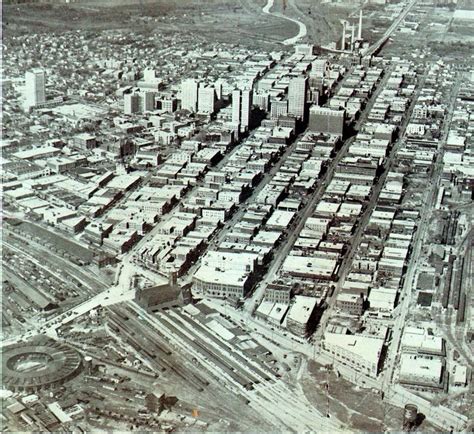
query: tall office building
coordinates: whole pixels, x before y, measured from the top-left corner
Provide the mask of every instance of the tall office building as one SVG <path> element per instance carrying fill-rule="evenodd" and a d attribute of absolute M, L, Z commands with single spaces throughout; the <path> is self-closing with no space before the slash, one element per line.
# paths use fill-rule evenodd
<path fill-rule="evenodd" d="M 154 69 L 152 68 L 147 68 L 144 70 L 143 77 L 143 81 L 147 82 L 154 81 L 156 78 L 156 73 Z"/>
<path fill-rule="evenodd" d="M 292 115 L 304 121 L 305 120 L 307 89 L 307 78 L 303 76 L 299 76 L 291 79 L 289 84 L 288 97 L 288 114 Z"/>
<path fill-rule="evenodd" d="M 320 93 L 318 89 L 310 88 L 310 92 L 309 101 L 308 101 L 310 104 L 319 105 L 319 101 Z"/>
<path fill-rule="evenodd" d="M 160 100 L 159 103 L 161 107 L 159 107 L 162 111 L 171 113 L 177 110 L 177 102 L 176 98 L 172 97 L 165 97 Z"/>
<path fill-rule="evenodd" d="M 277 119 L 281 116 L 286 116 L 288 113 L 288 100 L 281 100 L 275 99 L 271 101 L 271 112 L 270 112 L 272 121 L 273 120 Z"/>
<path fill-rule="evenodd" d="M 324 58 L 317 58 L 319 59 L 314 60 L 311 65 L 311 76 L 321 78 L 325 76 L 328 68 L 328 60 Z"/>
<path fill-rule="evenodd" d="M 224 80 L 220 78 L 216 80 L 214 86 L 217 100 L 221 100 L 223 98 L 224 86 L 226 85 L 225 80 Z"/>
<path fill-rule="evenodd" d="M 207 113 L 211 114 L 215 112 L 216 106 L 216 95 L 215 88 L 206 84 L 205 86 L 200 86 L 198 90 L 198 113 Z"/>
<path fill-rule="evenodd" d="M 232 123 L 235 124 L 240 124 L 241 120 L 241 90 L 237 89 L 232 91 Z"/>
<path fill-rule="evenodd" d="M 124 114 L 132 114 L 136 113 L 140 111 L 140 96 L 137 94 L 125 94 L 124 97 Z"/>
<path fill-rule="evenodd" d="M 37 68 L 25 73 L 25 102 L 27 107 L 34 107 L 45 102 L 46 101 L 45 92 L 45 72 L 41 69 Z"/>
<path fill-rule="evenodd" d="M 345 110 L 335 110 L 328 108 L 315 106 L 311 106 L 310 111 L 308 127 L 311 131 L 318 132 L 335 134 L 343 136 L 344 132 L 345 118 Z"/>
<path fill-rule="evenodd" d="M 253 94 L 252 99 L 252 104 L 253 104 L 259 107 L 263 110 L 268 112 L 269 110 L 269 101 L 270 103 L 269 93 L 265 92 L 259 92 L 261 93 L 257 93 Z"/>
<path fill-rule="evenodd" d="M 141 111 L 145 112 L 146 111 L 151 111 L 155 110 L 155 92 L 145 91 L 140 94 L 140 107 Z"/>
<path fill-rule="evenodd" d="M 245 90 L 241 90 L 237 89 L 232 92 L 232 123 L 238 124 L 243 128 L 241 130 L 248 129 L 250 122 L 251 109 L 252 101 L 252 91 L 247 89 Z"/>
<path fill-rule="evenodd" d="M 253 95 L 252 96 L 252 91 L 248 89 L 242 91 L 241 112 L 242 126 L 248 128 L 250 124 L 251 116 L 252 99 Z"/>
<path fill-rule="evenodd" d="M 188 79 L 182 82 L 181 89 L 181 108 L 188 110 L 192 112 L 196 112 L 198 103 L 198 93 L 199 85 L 198 81 L 192 79 Z"/>

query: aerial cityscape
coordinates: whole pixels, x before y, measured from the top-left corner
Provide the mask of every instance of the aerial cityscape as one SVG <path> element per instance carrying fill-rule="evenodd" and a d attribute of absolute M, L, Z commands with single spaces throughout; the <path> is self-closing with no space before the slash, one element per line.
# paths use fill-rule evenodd
<path fill-rule="evenodd" d="M 4 0 L 2 7 L 2 225 L 1 432 L 413 432 L 473 432 L 472 384 L 474 337 L 473 246 L 474 120 L 474 0 Z"/>

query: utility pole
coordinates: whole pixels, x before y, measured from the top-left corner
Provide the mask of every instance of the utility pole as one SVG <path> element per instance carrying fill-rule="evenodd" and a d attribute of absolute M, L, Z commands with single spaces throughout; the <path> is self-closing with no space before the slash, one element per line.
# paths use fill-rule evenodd
<path fill-rule="evenodd" d="M 384 401 L 384 392 L 382 391 L 380 391 L 381 397 L 382 402 L 383 401 L 382 406 L 383 404 L 382 410 L 383 414 L 382 425 L 382 432 L 386 432 L 388 428 L 386 424 L 387 408 L 387 403 L 385 399 Z"/>
<path fill-rule="evenodd" d="M 330 418 L 329 404 L 329 365 L 326 365 L 326 382 L 325 386 L 326 392 L 326 398 L 327 402 L 326 417 L 329 418 Z"/>

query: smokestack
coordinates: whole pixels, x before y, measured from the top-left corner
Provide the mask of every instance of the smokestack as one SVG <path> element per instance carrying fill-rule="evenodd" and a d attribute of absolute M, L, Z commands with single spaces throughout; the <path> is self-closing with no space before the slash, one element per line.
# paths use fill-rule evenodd
<path fill-rule="evenodd" d="M 347 22 L 343 21 L 343 31 L 342 35 L 341 50 L 344 51 L 345 49 L 346 30 L 346 23 Z"/>
<path fill-rule="evenodd" d="M 351 51 L 355 50 L 354 49 L 354 44 L 355 40 L 354 42 L 355 34 L 355 27 L 354 23 L 351 27 Z"/>
<path fill-rule="evenodd" d="M 363 13 L 361 8 L 360 12 L 359 21 L 358 36 L 358 40 L 362 40 L 362 25 Z"/>

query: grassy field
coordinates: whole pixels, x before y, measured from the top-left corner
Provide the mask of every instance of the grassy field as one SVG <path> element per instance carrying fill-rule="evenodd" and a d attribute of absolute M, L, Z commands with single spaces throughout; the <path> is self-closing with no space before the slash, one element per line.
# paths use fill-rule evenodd
<path fill-rule="evenodd" d="M 2 20 L 3 34 L 8 37 L 21 34 L 51 32 L 61 32 L 73 30 L 104 30 L 118 28 L 126 28 L 131 27 L 131 18 L 145 15 L 154 16 L 166 16 L 173 8 L 164 2 L 159 4 L 129 5 L 117 6 L 113 8 L 107 6 L 112 5 L 108 2 L 100 5 L 37 4 L 25 5 L 3 5 L 3 15 Z"/>
<path fill-rule="evenodd" d="M 80 3 L 64 4 L 58 2 L 45 4 L 3 4 L 2 25 L 7 28 L 14 25 L 18 25 L 18 31 L 44 30 L 62 31 L 79 28 L 86 30 L 100 26 L 105 29 L 121 27 L 126 27 L 132 18 L 147 16 L 152 17 L 179 17 L 185 14 L 196 18 L 203 15 L 213 15 L 220 16 L 227 15 L 230 19 L 236 13 L 245 16 L 258 12 L 261 8 L 254 6 L 248 7 L 247 2 L 243 0 L 234 1 L 230 0 L 141 0 L 107 0 L 93 1 L 89 0 Z"/>
<path fill-rule="evenodd" d="M 307 40 L 319 45 L 325 45 L 336 40 L 340 37 L 342 32 L 341 19 L 347 19 L 350 13 L 356 9 L 357 5 L 346 5 L 338 4 L 337 6 L 324 3 L 320 0 L 286 0 L 287 4 L 286 10 L 282 8 L 282 2 L 275 2 L 276 9 L 289 16 L 296 17 L 304 23 L 307 27 L 308 35 Z"/>
<path fill-rule="evenodd" d="M 265 0 L 101 0 L 82 0 L 76 3 L 65 4 L 57 2 L 42 4 L 3 4 L 2 30 L 5 38 L 21 34 L 52 32 L 61 32 L 73 30 L 91 30 L 96 31 L 121 28 L 136 31 L 149 31 L 151 26 L 155 31 L 191 32 L 220 41 L 253 46 L 263 43 L 275 44 L 298 33 L 298 27 L 295 23 L 262 13 L 262 7 L 266 4 Z M 302 21 L 308 26 L 308 36 L 305 41 L 322 45 L 334 40 L 339 33 L 340 19 L 346 17 L 350 9 L 329 7 L 321 5 L 319 0 L 287 0 L 287 6 L 284 10 L 282 0 L 276 0 L 273 10 Z M 143 17 L 157 18 L 159 22 L 154 22 L 145 29 L 136 22 Z M 180 27 L 180 20 L 186 23 Z"/>

